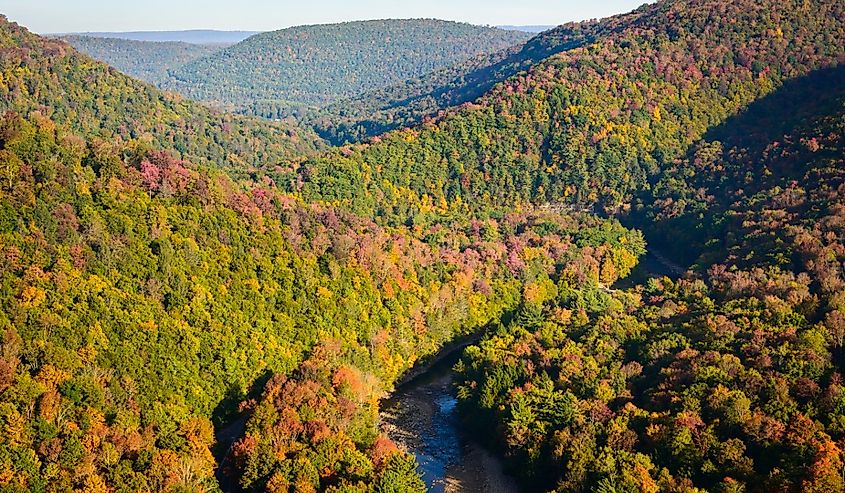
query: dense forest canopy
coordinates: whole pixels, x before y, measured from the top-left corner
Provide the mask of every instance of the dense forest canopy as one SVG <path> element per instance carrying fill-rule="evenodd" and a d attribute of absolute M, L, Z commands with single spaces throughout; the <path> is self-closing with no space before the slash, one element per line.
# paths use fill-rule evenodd
<path fill-rule="evenodd" d="M 368 145 L 343 147 L 302 163 L 297 170 L 277 178 L 308 199 L 330 200 L 363 215 L 409 220 L 426 209 L 428 203 L 447 202 L 482 212 L 490 204 L 567 204 L 615 212 L 627 210 L 638 192 L 649 189 L 662 169 L 673 164 L 697 138 L 752 102 L 770 93 L 790 78 L 840 62 L 845 56 L 845 4 L 830 1 L 806 2 L 799 0 L 767 4 L 749 0 L 667 1 L 645 6 L 632 14 L 607 19 L 609 34 L 586 46 L 565 51 L 500 84 L 476 102 L 466 104 L 418 127 L 400 130 L 376 138 Z"/>
<path fill-rule="evenodd" d="M 2 18 L 0 22 L 0 109 L 16 111 L 24 115 L 37 111 L 54 121 L 86 136 L 152 146 L 177 152 L 183 158 L 213 165 L 236 168 L 245 171 L 252 167 L 273 164 L 311 152 L 322 146 L 321 139 L 311 132 L 288 122 L 271 122 L 216 112 L 174 94 L 165 93 L 120 73 L 115 69 L 79 53 L 64 41 L 41 38 Z"/>
<path fill-rule="evenodd" d="M 819 71 L 791 82 L 711 132 L 692 147 L 687 157 L 667 171 L 648 204 L 648 232 L 695 259 L 705 279 L 656 279 L 632 292 L 615 294 L 599 302 L 582 296 L 570 280 L 560 279 L 556 298 L 524 306 L 516 320 L 476 347 L 470 348 L 458 368 L 464 380 L 459 391 L 467 414 L 482 429 L 497 428 L 515 467 L 544 489 L 615 491 L 841 491 L 843 487 L 843 355 L 845 280 L 845 72 L 840 68 Z"/>
<path fill-rule="evenodd" d="M 97 60 L 102 61 L 132 77 L 156 85 L 163 84 L 168 80 L 170 71 L 198 59 L 212 54 L 225 48 L 228 45 L 214 44 L 196 44 L 181 42 L 164 42 L 142 41 L 98 37 L 82 35 L 68 35 L 61 38 L 71 44 L 78 50 Z"/>
<path fill-rule="evenodd" d="M 189 97 L 247 113 L 270 117 L 283 116 L 298 107 L 319 106 L 426 74 L 434 70 L 447 67 L 476 56 L 494 52 L 525 42 L 531 35 L 526 33 L 445 21 L 423 19 L 346 22 L 339 24 L 295 27 L 268 33 L 261 33 L 222 51 L 187 64 L 172 71 L 172 81 L 165 86 Z"/>
<path fill-rule="evenodd" d="M 322 137 L 335 144 L 361 141 L 400 127 L 414 125 L 426 118 L 437 116 L 440 111 L 477 99 L 500 82 L 555 54 L 593 42 L 611 27 L 609 23 L 593 21 L 568 24 L 547 30 L 522 45 L 514 46 L 501 51 L 476 57 L 455 65 L 432 72 L 403 82 L 337 102 L 306 115 L 302 121 L 312 126 Z"/>
<path fill-rule="evenodd" d="M 41 115 L 28 120 L 9 112 L 2 121 L 3 192 L 0 228 L 5 262 L 2 272 L 3 302 L 3 451 L 0 456 L 6 484 L 65 488 L 104 485 L 124 490 L 213 487 L 211 418 L 227 418 L 266 373 L 277 373 L 264 390 L 265 399 L 274 395 L 273 384 L 297 393 L 337 394 L 320 408 L 253 418 L 248 429 L 255 429 L 236 447 L 242 485 L 262 490 L 270 481 L 308 482 L 316 487 L 343 482 L 382 481 L 383 474 L 395 474 L 390 444 L 377 434 L 372 409 L 380 394 L 405 368 L 449 339 L 484 326 L 515 307 L 522 292 L 571 262 L 605 265 L 615 273 L 628 271 L 643 249 L 642 238 L 613 222 L 589 216 L 569 218 L 551 213 L 513 214 L 483 223 L 452 220 L 423 229 L 386 229 L 333 208 L 303 204 L 271 186 L 234 182 L 220 171 L 197 167 L 161 151 L 101 146 L 69 134 Z M 283 418 L 314 435 L 263 428 Z M 592 231 L 602 240 L 582 247 L 571 242 L 575 232 Z M 329 472 L 299 468 L 327 460 L 338 461 Z M 316 376 L 309 364 L 329 373 Z"/>
<path fill-rule="evenodd" d="M 244 487 L 259 490 L 291 484 L 318 489 L 341 486 L 371 488 L 420 487 L 413 463 L 377 432 L 373 409 L 384 390 L 410 365 L 454 337 L 478 330 L 516 307 L 522 292 L 580 258 L 624 274 L 644 249 L 641 236 L 610 220 L 537 211 L 501 213 L 482 222 L 449 207 L 431 211 L 426 224 L 385 228 L 332 206 L 310 205 L 279 190 L 268 176 L 250 176 L 207 159 L 192 164 L 183 154 L 160 150 L 149 141 L 121 138 L 105 119 L 95 126 L 95 115 L 112 112 L 116 121 L 135 122 L 127 110 L 144 115 L 146 100 L 139 98 L 137 107 L 108 107 L 102 93 L 110 83 L 131 84 L 150 96 L 157 93 L 74 53 L 68 45 L 35 37 L 13 24 L 5 24 L 9 53 L 28 73 L 47 74 L 61 64 L 68 77 L 19 86 L 10 76 L 0 133 L 2 273 L 2 386 L 1 485 L 15 490 L 206 490 L 215 488 L 214 430 L 240 410 L 251 414 L 247 435 L 234 446 L 231 474 Z M 73 104 L 34 105 L 68 87 L 83 92 L 72 75 L 90 70 L 107 79 L 85 91 L 98 107 Z M 574 233 L 592 229 L 603 241 L 583 246 L 573 243 Z M 86 121 L 65 117 L 71 108 L 89 112 Z M 185 102 L 204 116 L 215 114 Z"/>
<path fill-rule="evenodd" d="M 666 0 L 602 21 L 563 26 L 519 48 L 480 58 L 406 85 L 420 103 L 379 109 L 369 121 L 367 95 L 341 121 L 323 127 L 332 141 L 357 140 L 378 129 L 423 119 L 422 124 L 322 152 L 318 137 L 287 122 L 270 123 L 218 113 L 128 78 L 59 41 L 42 39 L 7 21 L 0 28 L 0 279 L 0 489 L 7 491 L 217 491 L 225 484 L 251 491 L 424 492 L 413 460 L 378 430 L 378 400 L 408 368 L 461 335 L 487 333 L 456 365 L 461 413 L 532 490 L 620 492 L 833 492 L 845 490 L 845 91 L 845 7 L 840 0 Z M 654 278 L 630 289 L 619 287 L 649 248 L 655 247 L 692 269 L 682 279 Z M 245 431 L 226 444 L 220 431 L 241 420 Z M 466 103 L 425 120 L 431 111 L 460 102 Z"/>

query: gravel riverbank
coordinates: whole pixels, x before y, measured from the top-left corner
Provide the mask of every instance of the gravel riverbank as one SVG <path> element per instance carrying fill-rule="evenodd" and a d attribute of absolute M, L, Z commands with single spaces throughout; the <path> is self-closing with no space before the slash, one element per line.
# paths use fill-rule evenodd
<path fill-rule="evenodd" d="M 416 455 L 424 479 L 433 493 L 462 493 L 466 492 L 519 493 L 516 482 L 504 473 L 501 460 L 484 449 L 463 431 L 457 413 L 457 401 L 454 395 L 452 365 L 455 361 L 445 361 L 433 367 L 426 373 L 404 385 L 388 399 L 383 402 L 381 416 L 382 430 L 404 449 Z"/>

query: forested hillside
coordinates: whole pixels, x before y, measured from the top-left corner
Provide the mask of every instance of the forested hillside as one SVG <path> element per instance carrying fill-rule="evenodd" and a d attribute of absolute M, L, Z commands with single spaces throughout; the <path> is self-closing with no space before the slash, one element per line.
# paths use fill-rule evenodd
<path fill-rule="evenodd" d="M 250 491 L 423 492 L 415 462 L 378 430 L 378 400 L 409 367 L 461 336 L 487 334 L 457 364 L 459 406 L 468 426 L 504 455 L 530 491 L 665 492 L 836 492 L 845 490 L 845 86 L 845 5 L 839 0 L 664 0 L 604 21 L 563 26 L 525 45 L 407 85 L 418 102 L 386 108 L 362 125 L 369 106 L 351 107 L 347 120 L 324 127 L 333 140 L 354 140 L 492 88 L 479 98 L 411 127 L 314 155 L 317 138 L 286 123 L 272 124 L 218 113 L 136 82 L 56 41 L 44 40 L 7 21 L 0 25 L 0 254 L 0 489 L 11 491 L 217 491 L 224 484 Z M 655 247 L 692 269 L 681 280 L 660 276 L 628 290 L 618 287 L 646 251 Z M 335 63 L 321 37 L 317 51 L 291 49 L 287 56 Z M 315 85 L 309 97 L 339 97 L 332 87 Z M 285 33 L 310 47 L 309 29 Z M 224 430 L 243 423 L 230 448 Z M 356 25 L 337 26 L 344 41 Z"/>
<path fill-rule="evenodd" d="M 339 24 L 295 27 L 257 35 L 214 55 L 198 60 L 172 72 L 174 80 L 169 87 L 189 97 L 246 113 L 273 118 L 286 115 L 297 108 L 319 106 L 393 84 L 453 65 L 478 55 L 495 52 L 526 41 L 530 34 L 444 21 L 422 20 L 387 20 L 352 22 Z"/>
<path fill-rule="evenodd" d="M 163 84 L 169 77 L 169 71 L 202 57 L 210 55 L 226 47 L 223 45 L 204 45 L 179 42 L 160 42 L 128 40 L 113 38 L 104 38 L 80 35 L 71 35 L 60 38 L 74 46 L 77 50 L 109 65 L 134 78 L 156 85 Z"/>
<path fill-rule="evenodd" d="M 594 488 L 598 491 L 774 491 L 831 492 L 845 489 L 841 473 L 845 462 L 845 390 L 842 379 L 845 331 L 845 74 L 842 68 L 820 70 L 788 84 L 712 131 L 655 186 L 654 201 L 647 203 L 650 231 L 681 252 L 693 255 L 706 276 L 677 281 L 658 279 L 633 292 L 585 298 L 575 290 L 579 283 L 561 277 L 556 294 L 541 303 L 525 303 L 515 321 L 478 347 L 470 348 L 458 369 L 465 379 L 459 392 L 472 422 L 484 431 L 496 426 L 516 467 L 537 484 L 562 491 Z"/>
<path fill-rule="evenodd" d="M 411 480 L 414 471 L 376 431 L 373 410 L 382 391 L 409 365 L 455 336 L 480 328 L 514 308 L 523 291 L 543 290 L 549 273 L 565 266 L 590 270 L 597 266 L 625 274 L 643 251 L 641 236 L 590 216 L 572 220 L 555 214 L 514 214 L 497 221 L 433 223 L 423 230 L 387 229 L 330 207 L 305 205 L 274 190 L 271 183 L 237 184 L 219 172 L 194 166 L 163 153 L 116 146 L 106 150 L 65 132 L 41 115 L 28 120 L 9 112 L 2 122 L 2 189 L 0 219 L 2 254 L 2 343 L 0 483 L 35 490 L 46 488 L 198 490 L 214 487 L 212 417 L 227 419 L 265 374 L 277 373 L 264 390 L 261 404 L 244 404 L 255 415 L 235 453 L 242 485 L 258 490 L 289 482 L 324 489 L 329 485 Z M 570 240 L 575 231 L 594 231 L 593 241 L 581 247 Z M 277 405 L 292 406 L 277 416 L 273 399 L 280 392 L 290 396 Z"/>
<path fill-rule="evenodd" d="M 269 122 L 216 112 L 172 94 L 166 94 L 122 74 L 104 64 L 79 53 L 64 41 L 40 38 L 14 23 L 10 23 L 3 17 L 0 22 L 0 109 L 16 111 L 24 115 L 37 111 L 59 124 L 87 136 L 101 137 L 107 147 L 115 140 L 141 146 L 148 145 L 177 152 L 183 158 L 221 166 L 237 167 L 244 170 L 252 166 L 267 165 L 314 151 L 320 144 L 320 139 L 311 132 L 286 122 Z"/>
<path fill-rule="evenodd" d="M 497 429 L 495 444 L 508 454 L 514 469 L 538 489 L 564 491 L 841 491 L 844 460 L 841 429 L 842 309 L 845 254 L 841 216 L 845 87 L 839 63 L 845 62 L 845 5 L 832 1 L 761 2 L 712 1 L 665 1 L 607 21 L 607 34 L 582 47 L 568 50 L 497 86 L 489 95 L 414 129 L 398 131 L 302 164 L 293 183 L 303 197 L 318 197 L 384 221 L 418 221 L 433 202 L 483 214 L 492 204 L 548 203 L 558 208 L 590 208 L 627 217 L 678 258 L 696 264 L 699 274 L 683 280 L 658 279 L 630 292 L 608 290 L 601 276 L 617 274 L 601 266 L 593 280 L 564 270 L 535 298 L 523 296 L 518 314 L 480 345 L 469 349 L 458 368 L 463 380 L 459 392 L 466 418 L 484 436 Z"/>
<path fill-rule="evenodd" d="M 709 130 L 702 140 L 693 145 L 685 158 L 664 170 L 650 193 L 644 196 L 633 215 L 637 223 L 650 226 L 653 239 L 675 258 L 683 259 L 687 264 L 697 263 L 698 270 L 706 270 L 710 264 L 730 261 L 744 268 L 756 265 L 774 265 L 788 269 L 796 268 L 803 262 L 791 250 L 796 237 L 811 234 L 824 241 L 825 232 L 803 230 L 828 223 L 825 215 L 838 210 L 836 191 L 840 182 L 842 113 L 845 102 L 845 69 L 840 65 L 788 81 L 775 92 L 751 105 L 738 115 Z M 813 264 L 821 267 L 825 262 L 819 261 Z M 820 277 L 829 277 L 820 271 Z"/>
<path fill-rule="evenodd" d="M 434 117 L 441 111 L 479 98 L 500 82 L 555 54 L 593 42 L 610 27 L 607 23 L 588 21 L 579 23 L 571 23 L 545 32 L 533 38 L 523 45 L 514 46 L 501 51 L 476 57 L 455 65 L 432 72 L 422 76 L 334 103 L 307 116 L 304 121 L 313 126 L 322 137 L 337 145 L 361 141 L 400 127 L 417 124 L 427 117 Z"/>
<path fill-rule="evenodd" d="M 195 163 L 173 153 L 119 135 L 131 115 L 147 116 L 148 100 L 158 93 L 73 52 L 66 44 L 37 37 L 8 22 L 0 27 L 5 46 L 5 114 L 0 121 L 0 335 L 0 487 L 12 491 L 215 491 L 219 475 L 254 491 L 419 491 L 423 488 L 412 460 L 378 432 L 375 413 L 380 396 L 404 370 L 455 337 L 476 332 L 516 308 L 522 296 L 547 289 L 550 276 L 565 269 L 596 277 L 600 265 L 607 283 L 630 270 L 644 250 L 643 237 L 612 220 L 531 210 L 495 214 L 482 221 L 440 203 L 413 226 L 385 227 L 329 205 L 309 204 L 281 191 L 268 176 L 250 176 L 205 160 Z M 245 433 L 229 454 L 215 449 L 215 432 L 240 414 L 249 419 Z M 114 98 L 105 98 L 106 82 L 125 84 Z M 197 136 L 171 128 L 170 133 L 190 141 Z M 214 114 L 186 102 L 182 109 Z M 87 76 L 86 90 L 77 87 L 79 74 Z M 232 458 L 225 468 L 212 453 Z M 587 243 L 574 242 L 575 234 L 589 236 Z"/>
<path fill-rule="evenodd" d="M 424 209 L 429 201 L 455 203 L 480 211 L 490 204 L 559 203 L 623 212 L 637 193 L 650 187 L 663 167 L 671 166 L 705 132 L 792 78 L 841 61 L 845 54 L 845 5 L 831 0 L 774 2 L 709 0 L 705 1 L 667 1 L 645 6 L 633 14 L 606 19 L 608 34 L 592 44 L 561 53 L 502 83 L 484 97 L 418 127 L 377 137 L 371 145 L 347 147 L 303 163 L 295 174 L 278 180 L 293 185 L 305 198 L 326 198 L 364 215 L 392 215 L 400 207 L 407 218 Z"/>

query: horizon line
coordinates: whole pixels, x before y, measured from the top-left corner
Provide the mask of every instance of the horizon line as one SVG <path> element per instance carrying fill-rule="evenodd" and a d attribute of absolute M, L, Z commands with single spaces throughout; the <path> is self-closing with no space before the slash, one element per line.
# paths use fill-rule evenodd
<path fill-rule="evenodd" d="M 135 34 L 158 33 L 185 33 L 196 32 L 235 33 L 265 33 L 300 27 L 325 26 L 345 24 L 394 20 L 431 20 L 483 27 L 503 29 L 508 28 L 515 28 L 556 27 L 562 24 L 478 24 L 467 21 L 461 21 L 431 17 L 410 17 L 406 18 L 378 18 L 319 23 L 299 24 L 268 30 L 240 29 L 200 28 L 170 29 L 148 29 L 126 30 L 96 30 L 52 32 L 43 32 L 30 31 L 36 34 L 48 36 L 99 34 Z M 29 28 L 17 21 L 13 21 L 25 27 Z"/>

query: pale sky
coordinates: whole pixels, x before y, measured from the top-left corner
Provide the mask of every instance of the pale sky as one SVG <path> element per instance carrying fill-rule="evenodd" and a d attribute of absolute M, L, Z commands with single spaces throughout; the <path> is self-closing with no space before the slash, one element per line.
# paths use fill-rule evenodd
<path fill-rule="evenodd" d="M 0 13 L 37 33 L 100 31 L 130 31 L 204 29 L 267 31 L 298 25 L 328 23 L 355 20 L 394 18 L 434 18 L 486 25 L 556 25 L 569 21 L 603 17 L 632 10 L 647 0 L 593 0 L 589 1 L 567 0 L 142 0 L 0 0 Z"/>

